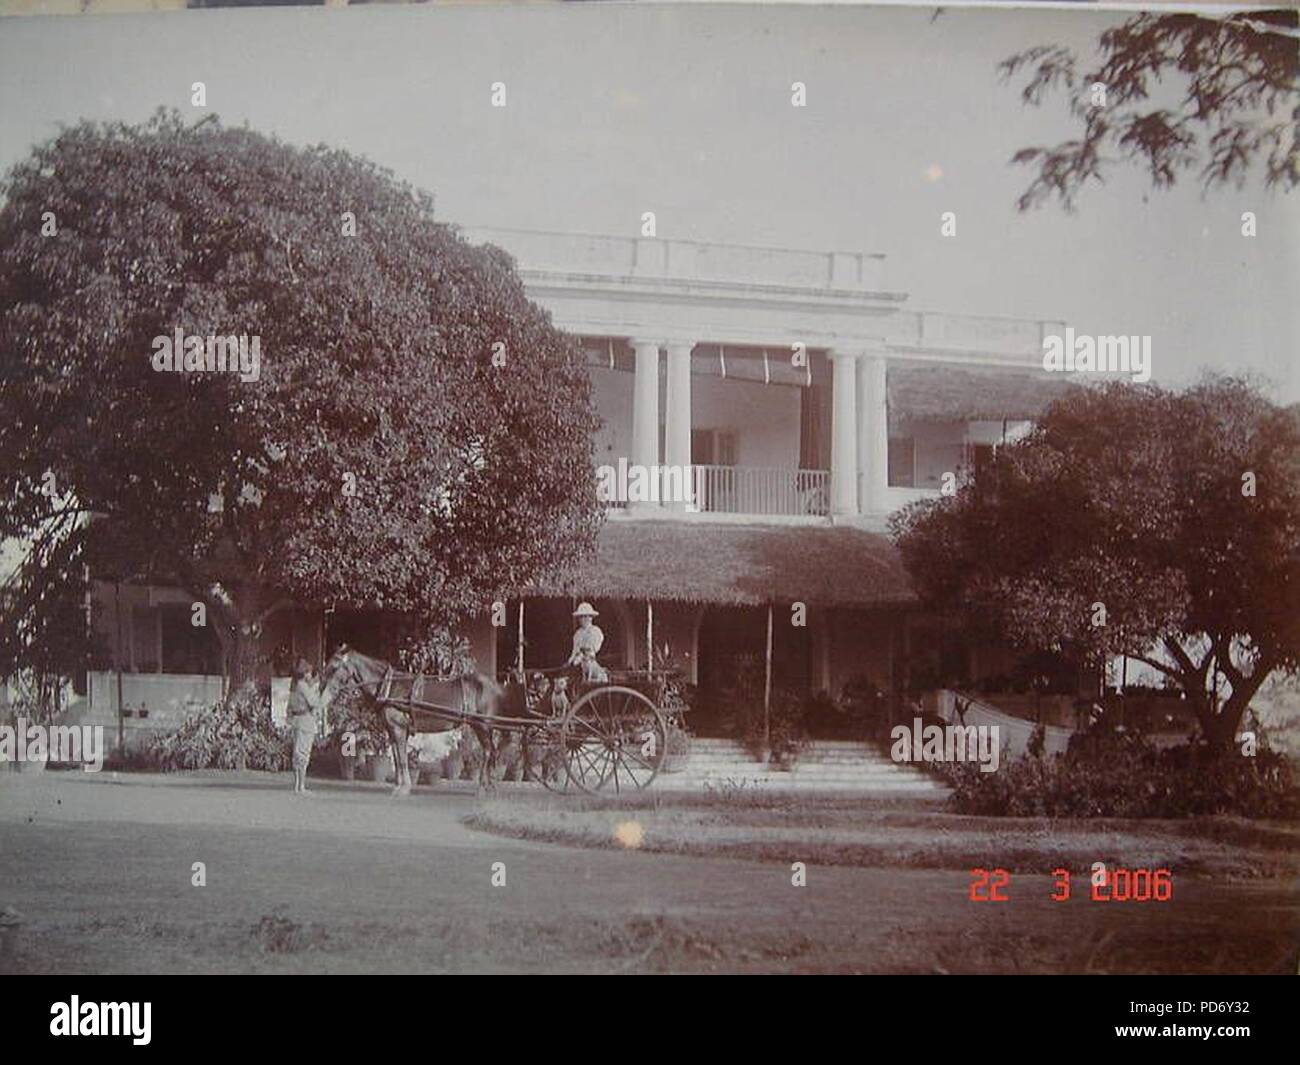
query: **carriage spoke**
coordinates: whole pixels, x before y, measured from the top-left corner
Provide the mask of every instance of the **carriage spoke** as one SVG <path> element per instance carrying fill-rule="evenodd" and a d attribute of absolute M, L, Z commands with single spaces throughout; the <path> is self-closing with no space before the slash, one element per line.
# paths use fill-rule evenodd
<path fill-rule="evenodd" d="M 648 762 L 647 762 L 637 754 L 628 754 L 625 756 L 638 762 L 648 770 L 654 771 L 658 767 Z"/>
<path fill-rule="evenodd" d="M 638 787 L 642 786 L 632 767 L 629 763 L 635 761 L 643 767 L 648 779 L 652 778 L 658 769 L 657 765 L 645 761 L 639 754 L 639 749 L 623 750 L 624 770 L 635 783 L 636 781 Z"/>
<path fill-rule="evenodd" d="M 599 740 L 603 742 L 606 735 L 600 731 L 588 722 L 580 718 L 576 718 L 575 723 L 579 724 Z"/>
<path fill-rule="evenodd" d="M 595 758 L 587 749 L 586 744 L 580 744 L 573 749 L 575 758 L 585 763 L 588 768 L 595 768 Z"/>
<path fill-rule="evenodd" d="M 616 768 L 616 764 L 610 757 L 606 751 L 599 760 L 599 774 L 596 780 L 594 787 L 599 790 L 609 778 L 612 770 Z"/>
<path fill-rule="evenodd" d="M 608 764 L 608 757 L 600 758 L 605 753 L 603 748 L 599 748 L 595 754 L 589 751 L 587 744 L 581 744 L 575 751 L 575 757 L 585 764 L 594 776 L 594 782 L 589 782 L 588 774 L 584 771 L 577 774 L 581 779 L 578 783 L 585 783 L 594 790 L 599 788 L 608 776 L 608 771 L 602 768 L 602 762 Z"/>

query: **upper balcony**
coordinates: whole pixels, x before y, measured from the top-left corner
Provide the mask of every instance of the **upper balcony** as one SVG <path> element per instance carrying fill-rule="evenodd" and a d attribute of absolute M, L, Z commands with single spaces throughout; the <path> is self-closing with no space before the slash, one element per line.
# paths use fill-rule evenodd
<path fill-rule="evenodd" d="M 913 361 L 1024 368 L 1041 367 L 1043 338 L 1065 328 L 1061 321 L 903 310 L 907 294 L 886 289 L 885 255 L 863 251 L 820 251 L 660 237 L 648 238 L 495 227 L 462 227 L 460 232 L 469 242 L 496 244 L 514 256 L 528 295 L 551 313 L 556 326 L 579 335 L 625 337 L 642 336 L 677 337 L 701 344 L 784 349 L 795 343 L 827 350 L 849 350 L 884 341 L 893 357 Z"/>
<path fill-rule="evenodd" d="M 496 243 L 514 255 L 524 273 L 544 272 L 591 276 L 705 281 L 724 284 L 811 290 L 838 290 L 872 294 L 883 290 L 884 255 L 864 252 L 817 251 L 669 238 L 626 237 L 504 228 L 467 227 L 460 230 L 467 241 Z"/>
<path fill-rule="evenodd" d="M 668 238 L 644 238 L 504 228 L 464 227 L 460 232 L 470 242 L 495 244 L 514 256 L 528 296 L 547 310 L 556 326 L 582 339 L 602 426 L 596 440 L 597 466 L 611 469 L 621 462 L 645 472 L 663 467 L 693 488 L 690 504 L 664 493 L 655 504 L 624 496 L 638 514 L 814 522 L 876 518 L 915 498 L 931 497 L 966 460 L 966 449 L 992 447 L 1013 422 L 1034 418 L 1048 398 L 1041 363 L 1044 338 L 1064 329 L 1061 321 L 905 311 L 905 294 L 885 290 L 884 255 L 864 252 L 814 251 Z"/>

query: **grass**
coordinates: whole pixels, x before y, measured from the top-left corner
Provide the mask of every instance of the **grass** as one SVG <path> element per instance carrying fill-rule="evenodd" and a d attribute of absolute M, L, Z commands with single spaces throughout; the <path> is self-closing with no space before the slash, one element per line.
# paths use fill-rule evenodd
<path fill-rule="evenodd" d="M 1006 821 L 956 817 L 931 804 L 748 794 L 741 788 L 709 797 L 641 795 L 622 803 L 552 799 L 527 786 L 506 786 L 485 813 L 515 815 L 535 803 L 547 818 L 604 825 L 595 847 L 551 847 L 467 830 L 461 819 L 477 810 L 472 784 L 440 785 L 395 802 L 382 784 L 321 782 L 313 801 L 296 801 L 287 793 L 287 776 L 246 771 L 143 775 L 42 774 L 0 782 L 0 851 L 6 858 L 0 901 L 20 918 L 0 971 L 12 973 L 476 973 L 481 972 L 1296 973 L 1300 912 L 1290 880 L 1174 875 L 1173 899 L 1163 904 L 1097 904 L 1080 887 L 1065 904 L 1052 901 L 1051 865 L 1015 875 L 1002 906 L 971 902 L 969 868 L 818 865 L 815 853 L 826 833 L 854 832 L 950 854 L 955 839 L 988 851 L 979 865 L 996 868 Z M 1295 828 L 1217 820 L 1199 824 L 1059 825 L 1057 835 L 1080 844 L 1079 832 L 1111 830 L 1128 846 L 1139 846 L 1129 829 L 1154 830 L 1165 847 L 1236 848 L 1241 873 L 1258 851 L 1260 873 L 1294 843 Z M 769 839 L 770 861 L 662 853 L 664 825 L 691 820 Z M 631 822 L 644 827 L 641 848 L 611 844 L 610 826 L 622 823 L 629 844 Z M 495 887 L 489 878 L 495 862 L 508 867 L 508 883 Z M 807 886 L 791 883 L 794 861 L 807 862 Z M 191 883 L 196 859 L 207 865 L 206 887 Z"/>
<path fill-rule="evenodd" d="M 470 827 L 512 838 L 588 847 L 779 861 L 798 853 L 800 859 L 818 865 L 967 870 L 978 867 L 1041 874 L 1059 866 L 1081 873 L 1100 860 L 1110 867 L 1175 869 L 1182 873 L 1245 880 L 1295 875 L 1300 868 L 1300 825 L 1219 817 L 1172 821 L 1103 819 L 1086 821 L 973 817 L 947 813 L 939 805 L 911 800 L 865 801 L 861 798 L 747 795 L 739 789 L 703 797 L 640 795 L 621 800 L 542 798 L 536 795 L 501 797 L 487 803 L 464 821 Z"/>

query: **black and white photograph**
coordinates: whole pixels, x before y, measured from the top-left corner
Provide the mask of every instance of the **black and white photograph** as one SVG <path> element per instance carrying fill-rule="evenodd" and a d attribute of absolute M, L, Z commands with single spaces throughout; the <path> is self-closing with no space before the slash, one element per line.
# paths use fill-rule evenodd
<path fill-rule="evenodd" d="M 1206 983 L 1148 981 L 1073 1034 L 1085 1048 L 1156 1039 L 1256 1043 L 1266 1026 L 1242 977 L 1300 976 L 1300 15 L 1295 4 L 439 3 L 225 4 L 202 0 L 16 0 L 0 5 L 0 973 L 43 979 L 37 1038 L 146 1045 L 166 1010 L 141 979 L 180 975 L 840 975 L 957 977 L 960 985 L 872 983 L 876 1003 L 1019 995 L 1016 976 L 1199 977 Z"/>

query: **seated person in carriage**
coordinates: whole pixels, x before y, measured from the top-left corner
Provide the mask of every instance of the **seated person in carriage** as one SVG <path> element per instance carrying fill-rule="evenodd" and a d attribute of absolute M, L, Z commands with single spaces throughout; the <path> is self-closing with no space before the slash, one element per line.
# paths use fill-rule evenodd
<path fill-rule="evenodd" d="M 579 668 L 582 680 L 587 683 L 608 683 L 609 678 L 607 673 L 599 664 L 596 657 L 602 647 L 604 638 L 603 633 L 594 623 L 593 619 L 599 615 L 589 602 L 582 602 L 572 616 L 578 619 L 578 627 L 575 631 L 573 639 L 573 651 L 568 663 Z"/>

